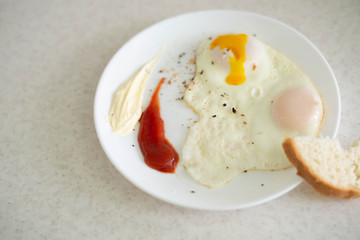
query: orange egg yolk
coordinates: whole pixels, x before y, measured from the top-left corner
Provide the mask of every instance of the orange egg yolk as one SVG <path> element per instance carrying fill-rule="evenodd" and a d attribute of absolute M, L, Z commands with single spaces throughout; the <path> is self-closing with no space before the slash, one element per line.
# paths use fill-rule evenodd
<path fill-rule="evenodd" d="M 222 50 L 226 48 L 227 49 L 231 50 L 234 56 L 229 56 L 230 72 L 225 81 L 230 85 L 239 85 L 244 83 L 246 79 L 244 67 L 244 62 L 246 61 L 245 46 L 248 36 L 245 34 L 231 34 L 227 35 L 221 35 L 212 41 L 210 48 L 211 49 L 218 47 Z"/>

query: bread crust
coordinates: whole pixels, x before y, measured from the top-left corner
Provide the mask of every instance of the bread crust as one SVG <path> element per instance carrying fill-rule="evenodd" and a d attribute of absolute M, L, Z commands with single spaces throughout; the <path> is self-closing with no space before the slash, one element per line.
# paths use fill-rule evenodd
<path fill-rule="evenodd" d="M 297 174 L 301 177 L 307 182 L 314 187 L 315 190 L 324 195 L 329 197 L 336 198 L 351 199 L 355 198 L 360 197 L 360 190 L 336 186 L 330 183 L 325 180 L 320 176 L 314 172 L 308 164 L 304 160 L 300 152 L 297 148 L 294 140 L 288 137 L 284 141 L 282 145 L 286 155 L 289 161 L 295 166 L 297 170 Z"/>

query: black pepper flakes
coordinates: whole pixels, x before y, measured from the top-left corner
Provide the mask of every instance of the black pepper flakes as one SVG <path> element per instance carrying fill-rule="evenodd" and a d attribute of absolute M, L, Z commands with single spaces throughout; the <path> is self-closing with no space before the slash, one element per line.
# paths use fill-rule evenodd
<path fill-rule="evenodd" d="M 225 103 L 223 104 L 224 108 L 227 104 Z"/>
<path fill-rule="evenodd" d="M 204 71 L 203 69 L 200 73 L 201 76 L 204 72 Z"/>
<path fill-rule="evenodd" d="M 135 147 L 134 143 L 133 145 L 132 143 L 132 147 Z"/>
<path fill-rule="evenodd" d="M 211 61 L 211 64 L 214 65 L 214 61 Z"/>
<path fill-rule="evenodd" d="M 195 193 L 194 189 L 193 191 L 192 189 L 191 193 Z"/>
<path fill-rule="evenodd" d="M 245 173 L 247 173 L 247 170 L 242 171 Z"/>
<path fill-rule="evenodd" d="M 261 186 L 264 186 L 264 184 L 261 184 Z"/>
<path fill-rule="evenodd" d="M 233 106 L 232 111 L 234 113 L 238 112 L 237 111 Z"/>
<path fill-rule="evenodd" d="M 217 115 L 212 115 L 213 118 L 217 117 L 215 116 Z"/>

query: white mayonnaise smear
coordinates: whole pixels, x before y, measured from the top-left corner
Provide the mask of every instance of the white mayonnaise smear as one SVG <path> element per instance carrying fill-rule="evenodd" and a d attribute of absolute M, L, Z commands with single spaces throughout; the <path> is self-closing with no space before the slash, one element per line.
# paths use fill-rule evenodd
<path fill-rule="evenodd" d="M 130 133 L 135 127 L 141 116 L 142 112 L 141 104 L 142 104 L 143 95 L 146 85 L 148 79 L 154 67 L 159 60 L 161 55 L 161 50 L 157 56 L 145 65 L 126 82 L 121 85 L 116 91 L 113 97 L 113 100 L 109 112 L 109 118 L 113 133 L 120 135 L 125 135 Z"/>

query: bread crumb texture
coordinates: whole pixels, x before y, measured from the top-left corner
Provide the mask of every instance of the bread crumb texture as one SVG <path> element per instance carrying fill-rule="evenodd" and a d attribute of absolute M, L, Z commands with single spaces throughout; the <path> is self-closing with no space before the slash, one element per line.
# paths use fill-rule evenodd
<path fill-rule="evenodd" d="M 297 168 L 298 174 L 300 176 L 314 187 L 319 192 L 329 197 L 350 199 L 360 197 L 360 140 L 356 141 L 353 146 L 345 150 L 340 145 L 336 139 L 326 138 L 300 137 L 296 137 L 294 138 L 286 138 L 283 144 L 284 150 L 290 162 Z"/>

